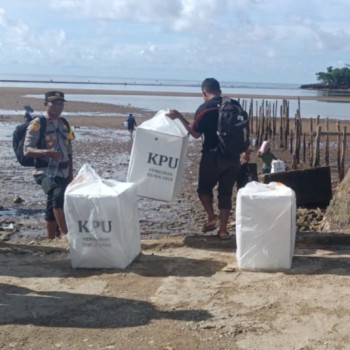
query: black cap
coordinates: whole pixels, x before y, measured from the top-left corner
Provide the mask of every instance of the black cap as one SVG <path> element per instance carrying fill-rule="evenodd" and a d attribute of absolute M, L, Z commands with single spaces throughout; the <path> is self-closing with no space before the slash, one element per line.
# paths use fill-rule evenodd
<path fill-rule="evenodd" d="M 61 100 L 65 102 L 67 101 L 64 98 L 64 93 L 59 91 L 49 91 L 45 93 L 45 100 L 46 102 L 50 102 L 56 100 Z"/>

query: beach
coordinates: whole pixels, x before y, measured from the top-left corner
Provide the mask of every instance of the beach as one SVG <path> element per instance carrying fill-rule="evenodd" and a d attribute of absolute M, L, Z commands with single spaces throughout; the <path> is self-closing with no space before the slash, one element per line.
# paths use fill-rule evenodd
<path fill-rule="evenodd" d="M 196 186 L 201 140 L 190 140 L 181 192 L 173 202 L 166 202 L 139 198 L 139 205 L 142 252 L 130 266 L 123 270 L 71 269 L 68 244 L 59 240 L 50 241 L 45 238 L 43 217 L 44 197 L 39 187 L 34 184 L 30 169 L 21 167 L 15 160 L 8 131 L 5 139 L 0 142 L 1 159 L 0 170 L 0 348 L 7 349 L 152 349 L 348 349 L 350 342 L 348 329 L 350 310 L 349 290 L 350 244 L 347 233 L 324 232 L 320 228 L 324 211 L 317 209 L 307 211 L 298 209 L 296 248 L 291 269 L 286 271 L 246 271 L 238 269 L 235 238 L 224 242 L 215 237 L 216 232 L 202 234 L 201 229 L 206 219 L 196 193 Z M 153 116 L 156 111 L 116 105 L 79 102 L 68 102 L 65 108 L 67 118 L 76 129 L 76 139 L 74 143 L 74 175 L 86 163 L 91 164 L 101 177 L 125 181 L 132 143 L 123 123 L 128 113 L 134 113 L 138 124 Z M 45 94 L 46 89 L 0 88 L 0 104 L 3 110 L 22 110 L 24 105 L 31 104 L 36 112 L 43 110 L 43 100 L 23 97 L 29 95 Z M 23 119 L 21 115 L 4 115 L 0 119 L 1 127 L 11 130 Z M 290 166 L 292 158 L 288 150 L 275 149 L 276 154 Z M 119 116 L 77 116 L 83 112 L 114 113 Z M 233 209 L 229 227 L 231 234 L 235 232 L 235 217 Z M 65 90 L 65 94 L 88 92 L 82 90 Z M 261 164 L 253 151 L 252 161 Z M 107 90 L 108 94 L 121 94 L 124 92 Z M 87 93 L 103 94 L 107 91 L 98 90 Z M 256 94 L 248 98 L 262 98 Z M 335 128 L 335 121 L 331 121 L 331 128 Z"/>

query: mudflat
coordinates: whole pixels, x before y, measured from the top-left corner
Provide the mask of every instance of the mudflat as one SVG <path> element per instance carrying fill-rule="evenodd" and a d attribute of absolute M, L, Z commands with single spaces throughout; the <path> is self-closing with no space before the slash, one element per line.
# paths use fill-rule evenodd
<path fill-rule="evenodd" d="M 322 211 L 316 209 L 310 212 L 298 210 L 298 227 L 295 253 L 291 270 L 283 271 L 245 271 L 238 268 L 236 254 L 234 209 L 231 216 L 229 229 L 233 236 L 231 241 L 220 241 L 216 236 L 216 231 L 203 234 L 201 230 L 206 219 L 196 193 L 197 174 L 201 140 L 191 140 L 187 156 L 187 164 L 181 192 L 174 202 L 164 202 L 140 198 L 139 205 L 142 252 L 130 266 L 123 270 L 71 269 L 68 244 L 59 240 L 49 241 L 45 237 L 42 213 L 45 200 L 40 188 L 33 181 L 30 170 L 16 164 L 9 137 L 0 143 L 0 349 L 11 349 L 209 349 L 348 349 L 350 342 L 348 327 L 350 319 L 349 281 L 350 261 L 350 243 L 348 232 L 337 233 L 318 230 L 318 224 L 322 219 Z M 84 163 L 90 163 L 102 177 L 125 181 L 132 141 L 122 124 L 123 118 L 67 117 L 77 127 L 74 145 L 74 168 L 76 173 Z M 42 101 L 24 98 L 29 89 L 1 89 L 0 100 L 3 109 L 22 109 L 23 105 L 30 103 L 36 111 L 42 109 Z M 136 111 L 122 106 L 69 102 L 66 109 L 72 111 L 103 111 L 129 114 Z M 1 128 L 13 128 L 22 117 L 3 116 L 0 122 Z M 275 148 L 274 152 L 290 166 L 291 157 L 288 151 Z M 138 110 L 139 122 L 152 116 L 152 112 Z M 252 161 L 260 162 L 253 151 Z M 44 89 L 36 89 L 35 94 L 44 93 Z M 306 224 L 312 227 L 305 231 Z M 20 197 L 20 203 L 14 203 Z"/>

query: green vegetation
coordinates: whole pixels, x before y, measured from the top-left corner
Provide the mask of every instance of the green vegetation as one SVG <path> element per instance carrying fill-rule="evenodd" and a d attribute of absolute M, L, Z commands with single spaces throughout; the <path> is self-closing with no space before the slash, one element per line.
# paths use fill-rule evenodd
<path fill-rule="evenodd" d="M 350 70 L 349 65 L 346 65 L 346 67 L 340 68 L 333 68 L 332 66 L 328 67 L 326 72 L 320 72 L 316 73 L 317 79 L 319 81 L 328 88 L 336 88 L 341 89 L 350 88 Z"/>

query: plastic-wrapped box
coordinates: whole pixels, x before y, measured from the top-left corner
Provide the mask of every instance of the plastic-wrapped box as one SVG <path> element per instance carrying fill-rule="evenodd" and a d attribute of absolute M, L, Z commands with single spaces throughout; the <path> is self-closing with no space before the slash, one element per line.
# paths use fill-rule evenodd
<path fill-rule="evenodd" d="M 285 165 L 284 161 L 280 160 L 273 160 L 271 164 L 271 173 L 275 173 L 284 172 L 285 170 Z"/>
<path fill-rule="evenodd" d="M 243 269 L 262 269 L 267 270 L 290 269 L 291 267 L 295 244 L 296 228 L 296 199 L 294 191 L 288 187 L 282 184 L 274 182 L 268 184 L 264 184 L 253 181 L 249 183 L 237 192 L 236 215 L 236 232 L 237 248 L 236 255 L 239 267 Z"/>
<path fill-rule="evenodd" d="M 137 199 L 137 192 L 135 184 L 102 179 L 98 176 L 92 167 L 85 164 L 80 170 L 78 174 L 66 190 L 64 207 L 68 230 L 68 236 L 72 268 L 126 268 L 141 251 L 141 243 Z"/>
<path fill-rule="evenodd" d="M 186 156 L 188 145 L 188 134 L 185 128 L 179 120 L 173 120 L 165 116 L 166 110 L 161 110 L 152 118 L 144 122 L 137 127 L 130 158 L 127 177 L 127 181 L 136 183 L 138 195 L 155 199 L 167 201 L 173 200 L 179 192 L 182 178 L 184 172 Z"/>

